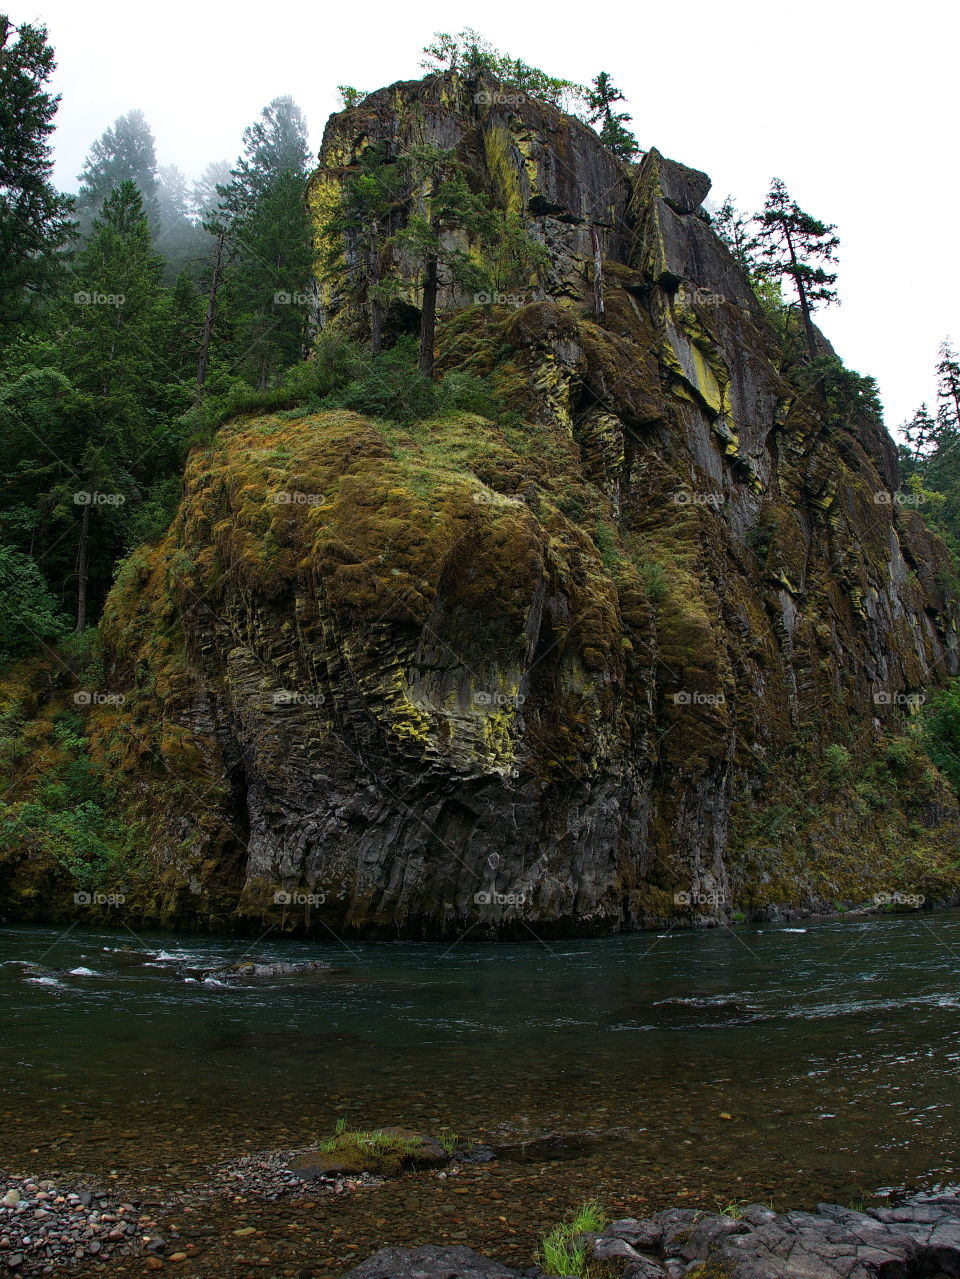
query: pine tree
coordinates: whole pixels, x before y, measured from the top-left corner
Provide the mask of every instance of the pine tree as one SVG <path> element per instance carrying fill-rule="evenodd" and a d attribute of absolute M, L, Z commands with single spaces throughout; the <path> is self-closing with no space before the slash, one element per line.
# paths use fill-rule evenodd
<path fill-rule="evenodd" d="M 389 158 L 385 144 L 377 143 L 365 148 L 360 158 L 358 170 L 344 181 L 340 201 L 322 228 L 324 242 L 340 244 L 341 236 L 346 244 L 351 290 L 366 302 L 372 353 L 379 353 L 382 348 L 384 305 L 390 290 L 384 279 L 384 257 L 393 227 L 393 217 L 401 209 L 406 187 L 406 176 L 401 165 Z M 323 265 L 331 272 L 337 268 L 332 260 Z M 339 248 L 334 255 L 339 262 Z"/>
<path fill-rule="evenodd" d="M 417 211 L 411 214 L 404 228 L 395 238 L 419 263 L 421 270 L 421 318 L 419 348 L 419 368 L 422 376 L 433 377 L 437 301 L 442 271 L 446 272 L 448 282 L 479 290 L 488 282 L 485 272 L 468 254 L 450 245 L 447 232 L 460 228 L 474 238 L 490 240 L 494 225 L 492 212 L 483 197 L 470 192 L 464 171 L 452 150 L 423 145 L 411 148 L 400 160 L 408 174 Z"/>
<path fill-rule="evenodd" d="M 837 303 L 836 274 L 827 272 L 822 264 L 835 262 L 839 239 L 833 234 L 835 227 L 822 222 L 803 211 L 789 195 L 783 182 L 774 178 L 763 211 L 755 219 L 758 229 L 756 239 L 762 271 L 771 280 L 791 280 L 797 295 L 810 361 L 816 360 L 818 352 L 812 312 L 818 303 Z"/>
<path fill-rule="evenodd" d="M 197 222 L 204 224 L 214 223 L 218 228 L 224 214 L 222 188 L 229 186 L 232 174 L 229 163 L 224 160 L 209 163 L 199 178 L 193 184 L 190 197 L 190 213 Z"/>
<path fill-rule="evenodd" d="M 291 97 L 274 99 L 244 133 L 244 151 L 233 170 L 231 182 L 219 188 L 220 205 L 207 227 L 224 230 L 216 248 L 223 281 L 221 298 L 223 317 L 234 336 L 234 358 L 251 382 L 261 387 L 304 355 L 313 304 L 312 261 L 312 225 L 306 198 L 309 158 L 306 121 Z M 209 362 L 209 346 L 205 342 L 198 381 L 202 386 Z M 211 313 L 217 303 L 211 292 Z"/>
<path fill-rule="evenodd" d="M 307 139 L 307 125 L 302 113 L 290 96 L 275 98 L 262 110 L 260 118 L 244 130 L 242 153 L 231 173 L 231 181 L 220 188 L 224 207 L 233 218 L 242 217 L 249 213 L 257 201 L 280 174 L 296 173 L 305 176 L 309 170 L 310 154 Z"/>
<path fill-rule="evenodd" d="M 55 291 L 58 282 L 59 252 L 71 237 L 70 199 L 57 193 L 50 181 L 52 163 L 49 139 L 60 96 L 47 93 L 44 87 L 56 66 L 44 27 L 23 24 L 16 29 L 5 15 L 0 15 L 0 334 L 24 323 L 37 312 L 37 304 Z"/>
<path fill-rule="evenodd" d="M 158 230 L 155 240 L 155 247 L 162 255 L 166 263 L 165 281 L 172 285 L 185 270 L 198 280 L 211 249 L 211 234 L 194 215 L 192 193 L 185 176 L 177 166 L 161 166 L 158 172 Z"/>
<path fill-rule="evenodd" d="M 466 27 L 455 36 L 442 32 L 435 32 L 433 43 L 423 47 L 420 65 L 430 74 L 439 75 L 448 71 L 458 73 L 475 82 L 488 75 L 496 78 L 504 86 L 515 89 L 532 98 L 547 102 L 561 110 L 577 110 L 586 100 L 586 88 L 571 81 L 551 76 L 539 69 L 501 52 L 475 30 Z"/>
<path fill-rule="evenodd" d="M 81 185 L 77 199 L 83 230 L 87 233 L 113 191 L 126 181 L 132 182 L 139 192 L 151 228 L 156 232 L 159 224 L 158 179 L 154 139 L 150 127 L 141 111 L 134 110 L 118 118 L 92 145 L 78 179 Z"/>
<path fill-rule="evenodd" d="M 340 99 L 342 109 L 347 110 L 356 107 L 367 96 L 369 91 L 361 90 L 349 85 L 337 85 L 337 93 Z"/>
<path fill-rule="evenodd" d="M 713 215 L 712 224 L 715 232 L 728 248 L 738 264 L 751 279 L 755 279 L 759 272 L 759 261 L 756 254 L 757 242 L 752 229 L 750 218 L 741 214 L 734 204 L 732 197 L 728 194 L 719 210 Z"/>
<path fill-rule="evenodd" d="M 488 252 L 491 281 L 496 292 L 510 293 L 529 289 L 549 266 L 551 261 L 549 252 L 544 245 L 531 239 L 520 213 L 516 211 L 503 212 L 497 209 L 493 215 Z"/>
<path fill-rule="evenodd" d="M 586 90 L 586 98 L 589 111 L 588 118 L 591 124 L 601 124 L 600 133 L 601 141 L 620 159 L 629 162 L 641 151 L 635 137 L 625 126 L 633 117 L 627 112 L 615 113 L 612 108 L 614 103 L 625 100 L 623 94 L 613 83 L 608 73 L 602 70 L 592 81 L 592 89 Z"/>
<path fill-rule="evenodd" d="M 177 406 L 169 384 L 175 379 L 166 359 L 171 346 L 169 299 L 162 285 L 163 260 L 154 252 L 142 198 L 133 181 L 127 179 L 108 197 L 75 264 L 73 301 L 65 306 L 66 326 L 60 338 L 63 371 L 80 397 L 73 426 L 69 473 L 61 478 L 57 498 L 62 509 L 79 511 L 75 593 L 78 632 L 86 626 L 91 576 L 101 589 L 107 586 L 113 558 L 123 544 L 124 507 L 139 497 L 142 481 L 171 465 L 176 444 L 164 423 Z"/>
<path fill-rule="evenodd" d="M 911 460 L 915 463 L 921 459 L 927 457 L 936 449 L 939 433 L 937 421 L 930 413 L 928 406 L 925 402 L 915 413 L 912 419 L 901 428 L 912 452 Z"/>
<path fill-rule="evenodd" d="M 948 339 L 945 339 L 940 346 L 938 363 L 936 367 L 938 406 L 937 419 L 942 431 L 960 432 L 960 362 Z"/>
<path fill-rule="evenodd" d="M 266 186 L 248 212 L 233 223 L 230 232 L 234 257 L 227 283 L 227 298 L 250 380 L 259 387 L 266 387 L 279 373 L 305 356 L 313 287 L 311 225 L 306 199 L 304 174 L 293 171 L 281 172 Z"/>

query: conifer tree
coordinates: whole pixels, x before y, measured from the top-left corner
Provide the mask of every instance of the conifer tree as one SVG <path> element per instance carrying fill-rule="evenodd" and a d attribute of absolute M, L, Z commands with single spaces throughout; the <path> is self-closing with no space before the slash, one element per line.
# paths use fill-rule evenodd
<path fill-rule="evenodd" d="M 419 370 L 427 378 L 433 377 L 437 302 L 442 270 L 446 273 L 449 282 L 481 290 L 486 282 L 484 270 L 468 254 L 450 245 L 447 232 L 459 227 L 475 238 L 489 240 L 493 226 L 493 215 L 486 201 L 469 190 L 465 173 L 452 150 L 423 145 L 412 148 L 399 159 L 408 173 L 417 208 L 396 238 L 419 262 L 421 269 L 421 318 L 419 348 Z"/>
<path fill-rule="evenodd" d="M 625 100 L 623 93 L 615 86 L 608 72 L 602 71 L 592 80 L 592 87 L 586 91 L 586 99 L 589 111 L 588 118 L 591 124 L 601 124 L 599 132 L 602 142 L 621 160 L 632 161 L 640 149 L 635 137 L 625 126 L 633 117 L 627 112 L 613 112 L 613 106 L 616 102 Z"/>
<path fill-rule="evenodd" d="M 174 442 L 166 434 L 165 419 L 175 405 L 169 383 L 174 379 L 167 361 L 171 336 L 168 296 L 162 285 L 163 260 L 154 252 L 142 198 L 132 179 L 125 181 L 108 197 L 75 264 L 73 297 L 65 305 L 66 324 L 61 337 L 63 371 L 79 398 L 72 427 L 67 474 L 61 476 L 51 496 L 66 516 L 72 507 L 78 514 L 75 590 L 77 631 L 83 630 L 87 621 L 90 578 L 105 588 L 112 559 L 123 542 L 124 507 L 139 496 L 141 482 L 165 462 L 169 466 Z"/>
<path fill-rule="evenodd" d="M 132 182 L 140 193 L 143 208 L 153 233 L 159 229 L 158 173 L 153 134 L 141 110 L 132 110 L 116 120 L 92 145 L 79 176 L 80 187 L 77 201 L 81 216 L 81 228 L 87 233 L 113 191 L 126 181 Z"/>
<path fill-rule="evenodd" d="M 960 362 L 948 339 L 945 339 L 939 349 L 936 369 L 938 404 L 937 419 L 942 431 L 960 432 Z"/>
<path fill-rule="evenodd" d="M 837 275 L 827 271 L 823 264 L 835 262 L 839 239 L 834 235 L 835 227 L 824 223 L 803 211 L 789 195 L 783 181 L 774 178 L 763 210 L 755 219 L 758 228 L 756 238 L 762 270 L 767 277 L 776 280 L 789 279 L 797 295 L 809 357 L 812 362 L 818 355 L 812 312 L 818 304 L 838 302 L 835 286 Z"/>
<path fill-rule="evenodd" d="M 36 316 L 39 303 L 57 289 L 61 250 L 71 236 L 70 200 L 56 191 L 50 180 L 52 165 L 50 138 L 60 96 L 47 93 L 45 86 L 56 66 L 45 28 L 24 23 L 16 28 L 5 15 L 0 14 L 0 335 Z"/>

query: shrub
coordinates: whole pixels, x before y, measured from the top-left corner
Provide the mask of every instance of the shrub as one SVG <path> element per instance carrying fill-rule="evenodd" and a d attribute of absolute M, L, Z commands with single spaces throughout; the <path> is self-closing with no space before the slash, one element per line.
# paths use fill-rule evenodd
<path fill-rule="evenodd" d="M 955 679 L 947 686 L 933 695 L 926 704 L 922 737 L 923 744 L 932 761 L 960 795 L 960 680 Z"/>
<path fill-rule="evenodd" d="M 43 643 L 66 634 L 70 626 L 56 600 L 49 590 L 39 568 L 30 557 L 7 546 L 0 545 L 0 590 L 4 603 L 0 626 L 0 662 L 18 658 L 34 650 Z"/>

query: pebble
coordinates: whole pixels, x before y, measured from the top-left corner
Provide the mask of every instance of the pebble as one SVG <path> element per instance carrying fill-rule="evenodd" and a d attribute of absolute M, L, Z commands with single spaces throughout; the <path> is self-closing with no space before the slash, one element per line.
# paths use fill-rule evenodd
<path fill-rule="evenodd" d="M 90 1190 L 71 1191 L 49 1180 L 39 1181 L 29 1178 L 0 1177 L 0 1270 L 10 1270 L 24 1276 L 51 1274 L 59 1267 L 73 1267 L 83 1259 L 116 1257 L 135 1254 L 140 1249 L 124 1227 L 117 1228 L 117 1221 L 125 1215 L 122 1208 L 107 1197 Z"/>

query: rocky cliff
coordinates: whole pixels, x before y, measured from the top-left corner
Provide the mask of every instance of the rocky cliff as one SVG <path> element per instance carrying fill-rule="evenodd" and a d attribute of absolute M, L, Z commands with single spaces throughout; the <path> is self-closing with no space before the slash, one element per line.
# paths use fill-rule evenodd
<path fill-rule="evenodd" d="M 899 500 L 895 448 L 853 379 L 839 387 L 808 381 L 702 210 L 710 179 L 653 151 L 631 167 L 614 160 L 589 128 L 542 103 L 445 76 L 390 86 L 329 121 L 312 192 L 319 227 L 367 145 L 455 147 L 477 192 L 522 217 L 551 264 L 529 288 L 488 302 L 442 286 L 437 369 L 483 376 L 516 410 L 514 420 L 450 413 L 402 427 L 349 412 L 239 418 L 188 459 L 184 502 L 165 540 L 132 556 L 112 592 L 103 625 L 109 683 L 126 701 L 91 711 L 96 755 L 121 788 L 149 870 L 135 898 L 147 919 L 222 925 L 234 918 L 388 935 L 607 930 L 899 891 L 948 892 L 958 843 L 956 799 L 914 746 L 906 726 L 924 688 L 957 672 L 957 615 L 945 548 Z M 342 275 L 322 282 L 324 322 L 352 326 L 347 242 Z M 419 279 L 399 254 L 400 325 L 418 313 Z"/>

